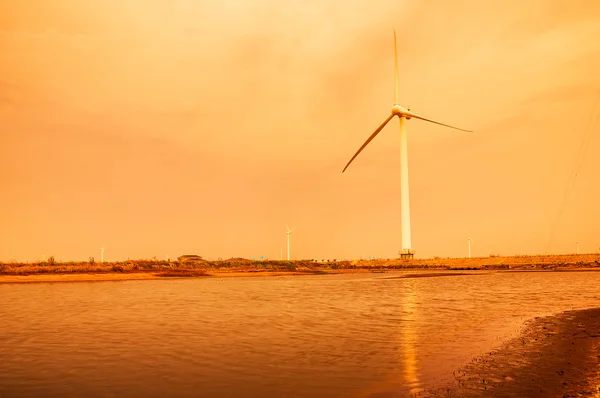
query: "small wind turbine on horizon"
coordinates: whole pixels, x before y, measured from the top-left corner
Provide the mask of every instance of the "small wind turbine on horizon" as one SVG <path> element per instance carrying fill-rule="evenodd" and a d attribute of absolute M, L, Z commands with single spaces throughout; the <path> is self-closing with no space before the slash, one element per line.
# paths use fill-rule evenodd
<path fill-rule="evenodd" d="M 286 229 L 287 229 L 286 233 L 287 237 L 287 259 L 289 262 L 290 258 L 290 238 L 291 234 L 293 231 L 293 229 L 290 229 L 289 226 L 288 227 L 286 223 Z"/>
<path fill-rule="evenodd" d="M 101 263 L 105 262 L 104 261 L 104 249 L 105 251 L 104 247 L 102 247 L 100 248 L 101 254 Z"/>
<path fill-rule="evenodd" d="M 394 116 L 399 117 L 400 137 L 400 154 L 401 158 L 400 169 L 401 194 L 402 240 L 402 255 L 411 256 L 413 255 L 411 240 L 410 217 L 409 194 L 408 168 L 407 155 L 407 134 L 405 126 L 405 121 L 414 118 L 466 132 L 471 132 L 473 131 L 463 129 L 438 122 L 421 116 L 410 111 L 410 110 L 399 105 L 399 86 L 398 63 L 398 56 L 396 40 L 396 33 L 394 29 L 394 52 L 395 56 L 394 73 L 394 104 L 389 115 L 364 143 L 345 166 L 342 172 L 343 173 L 362 150 L 366 147 Z"/>
<path fill-rule="evenodd" d="M 472 238 L 470 237 L 468 237 L 468 258 L 471 258 L 471 250 Z"/>

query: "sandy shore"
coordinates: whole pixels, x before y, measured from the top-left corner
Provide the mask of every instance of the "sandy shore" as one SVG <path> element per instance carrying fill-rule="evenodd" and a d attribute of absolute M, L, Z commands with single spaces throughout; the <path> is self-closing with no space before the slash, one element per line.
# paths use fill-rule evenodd
<path fill-rule="evenodd" d="M 104 281 L 144 280 L 155 279 L 160 278 L 154 273 L 149 273 L 142 272 L 138 273 L 82 273 L 60 274 L 53 274 L 21 275 L 0 275 L 0 283 L 18 283 L 63 282 L 79 282 Z"/>
<path fill-rule="evenodd" d="M 27 283 L 60 282 L 78 282 L 111 281 L 143 280 L 172 279 L 180 278 L 187 279 L 193 278 L 228 277 L 261 277 L 284 276 L 298 276 L 305 275 L 326 274 L 349 273 L 347 270 L 339 270 L 342 272 L 314 272 L 292 271 L 210 271 L 206 275 L 198 276 L 162 276 L 161 273 L 153 272 L 145 272 L 123 273 L 114 272 L 100 273 L 68 273 L 46 274 L 24 275 L 0 275 L 0 283 Z M 350 273 L 363 273 L 370 271 L 356 270 Z"/>
<path fill-rule="evenodd" d="M 600 397 L 600 308 L 565 312 L 555 316 L 534 319 L 526 324 L 522 334 L 504 344 L 500 349 L 474 359 L 471 363 L 454 372 L 455 381 L 443 387 L 424 392 L 422 396 L 449 397 Z"/>
<path fill-rule="evenodd" d="M 141 280 L 172 279 L 177 278 L 238 277 L 304 276 L 311 275 L 372 273 L 377 274 L 387 274 L 381 277 L 386 279 L 407 278 L 438 277 L 474 275 L 482 275 L 492 272 L 558 272 L 554 270 L 490 270 L 486 271 L 476 270 L 465 272 L 435 269 L 421 270 L 417 269 L 405 270 L 373 270 L 356 268 L 356 269 L 314 270 L 307 269 L 292 271 L 271 271 L 251 269 L 243 270 L 214 269 L 205 271 L 201 271 L 199 275 L 194 274 L 186 275 L 163 275 L 169 271 L 161 271 L 147 272 L 143 271 L 133 272 L 98 272 L 44 273 L 25 275 L 0 274 L 0 283 L 31 283 L 54 282 L 87 282 Z M 559 271 L 563 272 L 600 271 L 598 268 L 566 268 Z"/>

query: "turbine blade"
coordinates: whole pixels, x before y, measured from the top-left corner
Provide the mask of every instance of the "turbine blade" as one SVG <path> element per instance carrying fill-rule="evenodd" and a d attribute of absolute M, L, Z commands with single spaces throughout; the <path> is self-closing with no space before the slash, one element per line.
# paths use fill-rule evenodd
<path fill-rule="evenodd" d="M 287 233 L 291 232 L 291 231 L 288 225 L 286 224 L 285 224 L 287 231 Z"/>
<path fill-rule="evenodd" d="M 346 170 L 351 163 L 358 155 L 370 142 L 385 126 L 392 118 L 395 115 L 391 114 L 385 119 L 385 120 L 375 131 L 365 142 L 358 150 L 343 169 L 342 173 Z"/>
<path fill-rule="evenodd" d="M 419 119 L 425 121 L 440 125 L 454 129 L 466 132 L 473 132 L 473 131 L 460 128 L 449 125 L 425 118 L 412 112 L 408 111 L 409 112 L 402 112 L 407 116 L 413 118 Z"/>
<path fill-rule="evenodd" d="M 394 48 L 395 60 L 394 58 L 395 63 L 394 76 L 394 104 L 399 104 L 399 83 L 398 62 L 398 56 L 397 49 L 396 32 L 394 28 Z"/>

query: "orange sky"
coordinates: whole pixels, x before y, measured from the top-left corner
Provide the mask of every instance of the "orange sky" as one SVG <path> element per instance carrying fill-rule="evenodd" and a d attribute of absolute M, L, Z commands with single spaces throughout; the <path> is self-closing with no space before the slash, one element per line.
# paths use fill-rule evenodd
<path fill-rule="evenodd" d="M 75 0 L 31 0 L 0 2 L 0 260 L 32 261 L 51 254 L 61 261 L 99 257 L 103 245 L 107 260 L 197 253 L 208 258 L 240 256 L 278 259 L 280 246 L 285 248 L 285 223 L 293 227 L 292 258 L 395 257 L 400 249 L 399 132 L 394 119 L 342 175 L 342 167 L 390 111 L 393 101 L 393 27 L 398 31 L 401 81 L 401 104 L 423 116 L 476 131 L 470 134 L 414 120 L 408 122 L 413 247 L 418 257 L 467 255 L 467 237 L 473 237 L 473 255 L 546 253 L 552 229 L 575 164 L 578 172 L 555 231 L 550 253 L 574 252 L 579 239 L 582 253 L 600 250 L 600 122 L 600 104 L 600 6 L 598 1 L 333 1 L 282 2 L 278 1 L 109 0 L 94 2 Z"/>

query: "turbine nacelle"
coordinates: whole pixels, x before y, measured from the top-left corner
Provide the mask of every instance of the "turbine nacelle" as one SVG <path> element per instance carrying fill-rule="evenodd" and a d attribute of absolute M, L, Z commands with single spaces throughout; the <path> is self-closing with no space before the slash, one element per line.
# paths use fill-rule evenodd
<path fill-rule="evenodd" d="M 391 113 L 396 116 L 401 117 L 405 117 L 406 119 L 410 119 L 413 115 L 409 110 L 397 104 L 395 104 L 392 108 L 392 109 Z"/>

